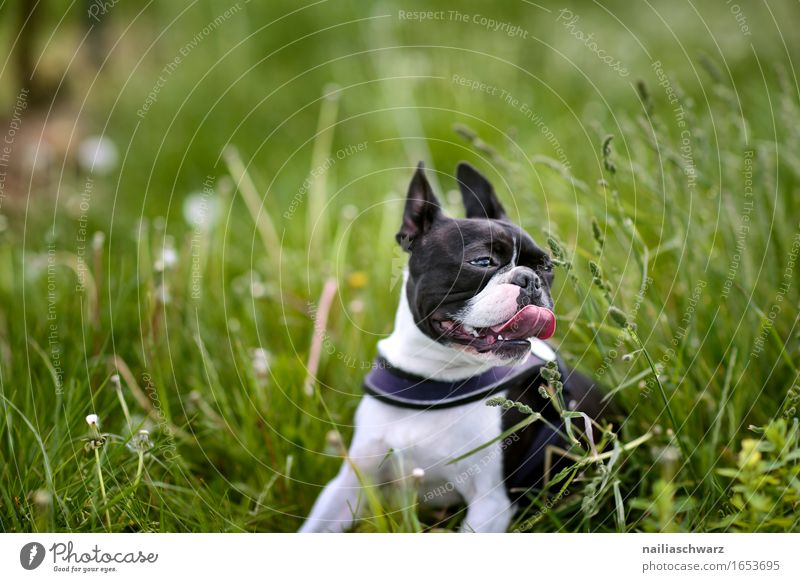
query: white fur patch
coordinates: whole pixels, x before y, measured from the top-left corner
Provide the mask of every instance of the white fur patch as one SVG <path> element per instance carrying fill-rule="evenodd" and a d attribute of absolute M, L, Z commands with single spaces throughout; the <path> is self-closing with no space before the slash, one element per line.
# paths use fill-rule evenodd
<path fill-rule="evenodd" d="M 474 296 L 461 311 L 456 318 L 459 323 L 466 324 L 473 327 L 490 327 L 508 321 L 519 309 L 517 300 L 522 290 L 519 286 L 510 283 L 518 267 L 511 267 L 497 272 L 490 280 L 481 292 Z"/>

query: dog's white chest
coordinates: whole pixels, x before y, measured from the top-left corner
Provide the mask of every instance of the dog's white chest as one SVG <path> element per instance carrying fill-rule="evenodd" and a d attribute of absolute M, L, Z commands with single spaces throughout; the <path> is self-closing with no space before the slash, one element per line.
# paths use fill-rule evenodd
<path fill-rule="evenodd" d="M 500 408 L 486 406 L 484 402 L 479 401 L 451 408 L 430 410 L 415 410 L 386 404 L 369 395 L 361 403 L 356 418 L 362 441 L 374 443 L 376 453 L 384 455 L 391 450 L 386 462 L 392 471 L 392 478 L 406 478 L 415 468 L 425 471 L 421 494 L 424 501 L 436 502 L 447 493 L 457 491 L 464 496 L 474 489 L 473 480 L 502 482 L 502 450 L 498 441 L 455 464 L 451 461 L 497 437 L 501 432 Z"/>

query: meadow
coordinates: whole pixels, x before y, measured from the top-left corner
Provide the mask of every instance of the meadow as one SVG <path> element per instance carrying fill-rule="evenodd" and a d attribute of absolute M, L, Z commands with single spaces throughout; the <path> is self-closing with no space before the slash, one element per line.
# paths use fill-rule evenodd
<path fill-rule="evenodd" d="M 800 332 L 798 328 L 800 225 L 800 88 L 794 68 L 800 39 L 787 28 L 800 14 L 792 3 L 580 3 L 317 2 L 307 5 L 226 1 L 95 4 L 96 9 L 55 7 L 43 17 L 34 43 L 38 94 L 15 85 L 16 4 L 0 6 L 0 46 L 7 47 L 1 78 L 3 152 L 0 162 L 0 531 L 139 532 L 294 531 L 338 466 L 377 340 L 391 332 L 406 257 L 394 240 L 411 171 L 420 159 L 450 215 L 462 213 L 453 171 L 465 159 L 490 177 L 511 216 L 556 258 L 557 346 L 566 362 L 600 381 L 626 414 L 599 436 L 607 447 L 599 458 L 577 443 L 571 451 L 576 463 L 547 490 L 532 494 L 511 529 L 536 532 L 798 531 L 800 494 Z M 438 513 L 421 510 L 413 494 L 395 498 L 375 494 L 358 532 L 457 530 L 462 508 Z"/>

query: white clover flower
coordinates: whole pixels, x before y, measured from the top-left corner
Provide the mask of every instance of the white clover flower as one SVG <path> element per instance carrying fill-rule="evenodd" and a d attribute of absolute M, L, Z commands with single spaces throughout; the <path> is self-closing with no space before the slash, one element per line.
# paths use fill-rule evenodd
<path fill-rule="evenodd" d="M 85 417 L 85 419 L 87 423 L 90 427 L 99 425 L 99 418 L 97 414 L 90 414 Z"/>
<path fill-rule="evenodd" d="M 102 136 L 90 136 L 81 142 L 78 149 L 78 160 L 81 167 L 87 171 L 91 171 L 101 174 L 108 174 L 115 168 L 119 157 L 117 147 L 108 137 Z"/>

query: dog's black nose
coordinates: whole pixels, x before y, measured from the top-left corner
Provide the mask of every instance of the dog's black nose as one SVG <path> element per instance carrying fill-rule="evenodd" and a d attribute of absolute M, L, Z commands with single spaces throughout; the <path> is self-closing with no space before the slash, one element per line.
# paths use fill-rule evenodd
<path fill-rule="evenodd" d="M 530 269 L 517 269 L 512 276 L 510 283 L 518 286 L 526 290 L 531 291 L 539 290 L 541 287 L 541 281 L 538 275 Z"/>

